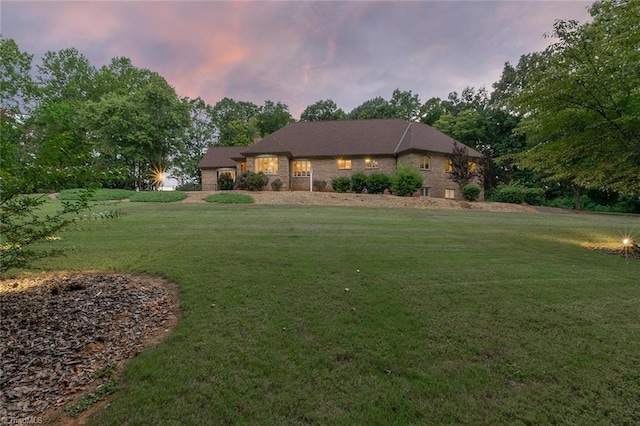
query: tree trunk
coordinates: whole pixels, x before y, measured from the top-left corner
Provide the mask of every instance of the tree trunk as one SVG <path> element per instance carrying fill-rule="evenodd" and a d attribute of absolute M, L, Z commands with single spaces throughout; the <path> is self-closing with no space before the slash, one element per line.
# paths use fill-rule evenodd
<path fill-rule="evenodd" d="M 574 200 L 574 206 L 575 210 L 580 210 L 582 209 L 581 198 L 581 188 L 576 185 L 572 185 Z"/>

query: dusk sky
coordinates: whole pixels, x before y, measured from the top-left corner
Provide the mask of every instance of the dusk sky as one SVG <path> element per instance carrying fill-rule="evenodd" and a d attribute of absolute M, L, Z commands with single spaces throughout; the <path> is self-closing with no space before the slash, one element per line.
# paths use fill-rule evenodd
<path fill-rule="evenodd" d="M 126 56 L 137 66 L 158 72 L 174 87 L 180 96 L 201 97 L 212 105 L 225 96 L 262 105 L 267 99 L 288 104 L 296 120 L 305 107 L 321 99 L 332 99 L 347 112 L 367 100 L 379 96 L 389 99 L 394 89 L 409 90 L 419 95 L 422 102 L 434 96 L 445 98 L 451 90 L 460 92 L 466 86 L 491 88 L 491 84 L 499 79 L 505 62 L 517 63 L 520 55 L 544 49 L 551 41 L 543 35 L 550 32 L 555 19 L 589 20 L 587 8 L 592 2 L 576 1 L 412 1 L 408 2 L 356 1 L 331 2 L 265 1 L 220 2 L 216 1 L 114 1 L 110 2 L 12 1 L 3 0 L 1 7 L 1 33 L 6 38 L 13 38 L 22 50 L 34 54 L 35 64 L 46 51 L 75 47 L 97 67 L 107 64 L 115 56 Z"/>

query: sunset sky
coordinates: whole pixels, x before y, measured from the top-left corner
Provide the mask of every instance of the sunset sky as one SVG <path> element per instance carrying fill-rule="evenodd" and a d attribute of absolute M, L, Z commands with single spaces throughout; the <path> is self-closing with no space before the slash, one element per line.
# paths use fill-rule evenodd
<path fill-rule="evenodd" d="M 136 66 L 153 70 L 165 77 L 181 96 L 200 97 L 212 105 L 225 96 L 262 105 L 267 99 L 288 104 L 296 120 L 307 105 L 322 99 L 333 99 L 346 113 L 366 100 L 379 96 L 389 99 L 394 89 L 409 90 L 418 94 L 423 102 L 432 96 L 444 97 L 467 86 L 490 86 L 499 78 L 505 62 L 517 63 L 520 55 L 544 49 L 551 41 L 543 35 L 551 31 L 554 19 L 574 19 L 584 23 L 590 18 L 586 8 L 593 2 L 573 1 L 414 1 L 404 2 L 362 1 L 325 2 L 315 1 L 245 1 L 229 2 L 207 1 L 114 1 L 110 2 L 14 1 L 3 0 L 1 7 L 1 33 L 6 38 L 13 38 L 22 50 L 34 54 L 35 63 L 47 51 L 75 47 L 98 68 L 117 56 L 129 57 Z"/>

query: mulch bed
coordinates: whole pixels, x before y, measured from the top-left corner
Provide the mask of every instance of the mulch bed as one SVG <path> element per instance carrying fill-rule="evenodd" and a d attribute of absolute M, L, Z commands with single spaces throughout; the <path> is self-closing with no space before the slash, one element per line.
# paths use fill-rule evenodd
<path fill-rule="evenodd" d="M 100 373 L 121 367 L 123 362 L 164 338 L 175 325 L 179 314 L 177 288 L 160 278 L 136 274 L 69 273 L 65 274 L 29 276 L 0 281 L 0 340 L 2 347 L 0 357 L 0 424 L 58 410 L 106 381 Z"/>

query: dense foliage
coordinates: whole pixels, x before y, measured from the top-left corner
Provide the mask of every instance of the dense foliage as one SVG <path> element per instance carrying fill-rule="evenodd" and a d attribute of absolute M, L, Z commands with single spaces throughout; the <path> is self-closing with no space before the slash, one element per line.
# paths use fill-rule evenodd
<path fill-rule="evenodd" d="M 422 185 L 423 179 L 418 170 L 417 170 L 406 164 L 399 164 L 397 167 L 395 172 L 391 179 L 391 191 L 394 195 L 403 196 L 412 196 Z"/>

